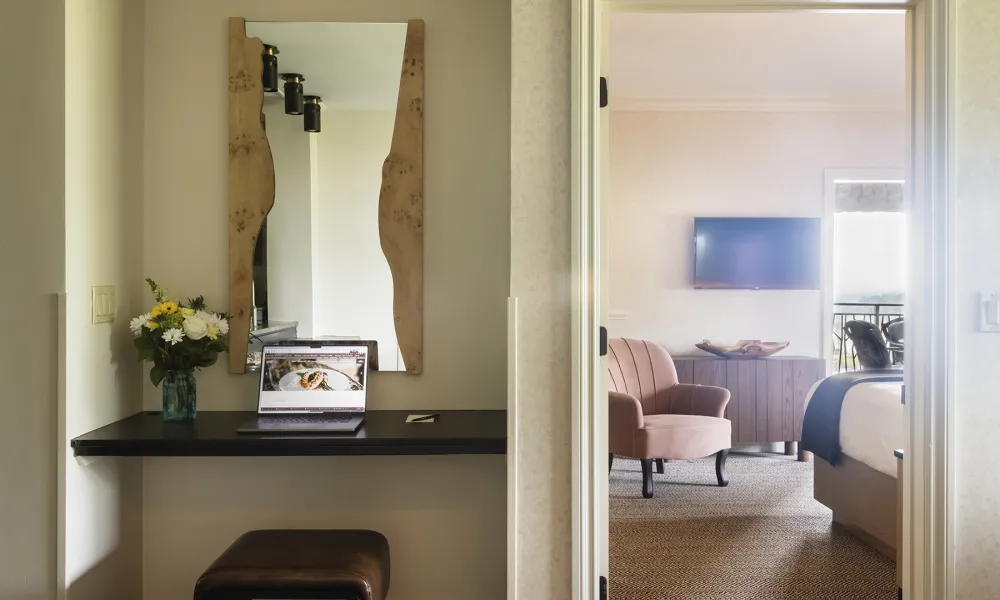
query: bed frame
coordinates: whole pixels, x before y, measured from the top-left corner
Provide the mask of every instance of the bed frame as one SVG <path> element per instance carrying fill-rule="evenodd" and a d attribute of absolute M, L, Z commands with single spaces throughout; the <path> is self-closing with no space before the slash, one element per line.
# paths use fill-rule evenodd
<path fill-rule="evenodd" d="M 897 490 L 897 479 L 870 467 L 844 454 L 841 464 L 835 467 L 818 457 L 814 458 L 814 498 L 833 511 L 833 521 L 840 525 L 890 559 L 896 560 L 898 525 L 898 516 L 901 512 Z"/>

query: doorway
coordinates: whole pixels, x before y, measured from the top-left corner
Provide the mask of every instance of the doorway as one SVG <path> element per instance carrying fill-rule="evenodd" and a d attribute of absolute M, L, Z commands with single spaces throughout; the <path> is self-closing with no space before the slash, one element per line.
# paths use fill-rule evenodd
<path fill-rule="evenodd" d="M 833 3 L 855 10 L 902 8 L 906 10 L 909 58 L 907 88 L 912 94 L 906 105 L 914 127 L 908 145 L 912 158 L 906 169 L 912 173 L 914 210 L 909 219 L 913 245 L 910 250 L 912 305 L 907 307 L 908 318 L 919 317 L 909 334 L 913 368 L 907 376 L 908 432 L 904 520 L 906 532 L 903 572 L 909 598 L 928 598 L 940 595 L 931 591 L 942 590 L 947 578 L 946 550 L 949 514 L 944 498 L 948 491 L 931 491 L 929 480 L 948 481 L 946 440 L 948 355 L 945 341 L 948 317 L 947 291 L 936 291 L 929 282 L 947 280 L 949 243 L 947 215 L 947 155 L 946 132 L 949 123 L 944 101 L 949 93 L 945 71 L 949 49 L 945 29 L 946 5 L 935 0 L 919 2 L 891 2 L 876 6 L 859 3 L 800 2 L 794 7 L 785 2 L 762 3 L 721 2 L 715 7 L 699 6 L 696 10 L 704 12 L 829 9 Z M 574 54 L 576 102 L 574 112 L 575 153 L 574 224 L 579 235 L 574 241 L 574 271 L 585 276 L 575 283 L 579 300 L 574 321 L 578 331 L 574 349 L 597 350 L 597 334 L 587 331 L 588 323 L 607 324 L 607 311 L 616 307 L 601 304 L 601 288 L 587 277 L 602 273 L 601 229 L 607 226 L 600 204 L 602 144 L 599 137 L 604 125 L 597 117 L 596 98 L 586 98 L 596 88 L 599 69 L 601 15 L 594 4 L 587 2 L 575 14 Z M 601 501 L 600 473 L 607 468 L 602 436 L 606 435 L 605 407 L 601 409 L 604 364 L 582 352 L 575 362 L 576 393 L 580 394 L 581 409 L 574 412 L 574 431 L 581 432 L 573 444 L 585 454 L 574 463 L 574 487 L 584 495 L 574 503 L 574 584 L 584 597 L 597 597 L 599 575 L 605 573 L 606 541 L 599 518 L 592 518 Z M 605 3 L 605 8 L 624 11 L 626 5 L 648 12 L 690 12 L 690 3 L 665 0 L 654 3 Z M 933 533 L 946 543 L 934 548 L 928 542 Z M 933 445 L 935 423 L 942 438 Z M 917 567 L 924 575 L 912 577 Z M 923 272 L 911 267 L 921 263 Z"/>
<path fill-rule="evenodd" d="M 838 373 L 861 370 L 861 364 L 848 332 L 848 322 L 857 321 L 872 323 L 890 349 L 889 359 L 892 367 L 902 365 L 905 355 L 903 347 L 904 300 L 907 248 L 907 228 L 904 171 L 852 170 L 826 170 L 824 176 L 824 220 L 827 232 L 824 254 L 824 323 L 831 327 L 824 331 L 829 372 Z"/>

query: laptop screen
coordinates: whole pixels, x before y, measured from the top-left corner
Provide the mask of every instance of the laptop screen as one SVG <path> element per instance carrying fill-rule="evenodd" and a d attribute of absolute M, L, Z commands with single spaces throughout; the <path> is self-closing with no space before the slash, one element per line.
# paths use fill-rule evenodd
<path fill-rule="evenodd" d="M 369 350 L 367 345 L 315 346 L 267 346 L 263 348 L 259 398 L 259 413 L 268 414 L 325 412 L 364 412 L 365 408 Z"/>

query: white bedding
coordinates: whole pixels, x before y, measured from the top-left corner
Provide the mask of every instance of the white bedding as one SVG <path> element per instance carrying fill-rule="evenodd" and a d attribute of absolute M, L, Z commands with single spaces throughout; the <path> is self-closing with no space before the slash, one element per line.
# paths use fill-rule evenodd
<path fill-rule="evenodd" d="M 903 447 L 904 431 L 904 408 L 901 402 L 902 382 L 860 383 L 849 389 L 844 399 L 841 413 L 840 440 L 843 453 L 885 474 L 896 477 L 896 460 L 892 451 Z M 806 402 L 806 407 L 819 383 L 810 390 Z"/>

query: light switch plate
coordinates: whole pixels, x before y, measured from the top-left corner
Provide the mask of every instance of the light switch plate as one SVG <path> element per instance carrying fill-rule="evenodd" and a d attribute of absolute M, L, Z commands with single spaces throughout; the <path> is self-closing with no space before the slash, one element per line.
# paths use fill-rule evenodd
<path fill-rule="evenodd" d="M 628 312 L 623 310 L 610 310 L 608 313 L 608 320 L 626 320 L 628 317 Z"/>
<path fill-rule="evenodd" d="M 92 289 L 92 313 L 93 317 L 92 322 L 95 324 L 102 323 L 113 322 L 115 318 L 115 286 L 94 286 Z"/>
<path fill-rule="evenodd" d="M 1000 294 L 990 293 L 981 293 L 980 298 L 980 324 L 979 329 L 981 332 L 1000 333 Z"/>

